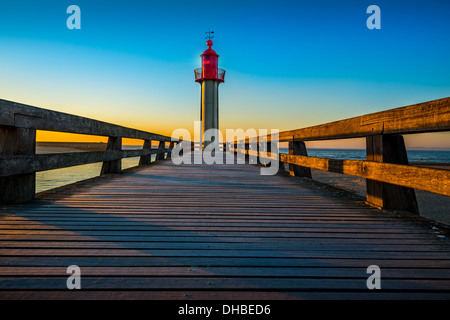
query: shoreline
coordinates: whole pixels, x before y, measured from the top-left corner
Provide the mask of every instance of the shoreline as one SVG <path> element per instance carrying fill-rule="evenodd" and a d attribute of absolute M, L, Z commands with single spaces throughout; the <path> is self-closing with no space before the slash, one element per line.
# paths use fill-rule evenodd
<path fill-rule="evenodd" d="M 107 143 L 101 143 L 103 142 L 97 143 L 75 142 L 42 142 L 40 141 L 35 143 L 38 154 L 41 148 L 41 151 L 46 148 L 55 148 L 55 152 L 59 151 L 62 149 L 71 149 L 85 151 L 102 151 L 106 150 Z"/>

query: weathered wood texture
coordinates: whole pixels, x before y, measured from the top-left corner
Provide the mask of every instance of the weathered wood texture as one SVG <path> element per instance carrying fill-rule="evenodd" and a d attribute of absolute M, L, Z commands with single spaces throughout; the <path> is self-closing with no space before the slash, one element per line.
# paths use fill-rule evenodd
<path fill-rule="evenodd" d="M 4 207 L 0 214 L 0 299 L 9 299 L 241 299 L 450 299 L 450 255 L 448 239 L 439 239 L 426 222 L 417 217 L 400 217 L 333 195 L 293 177 L 260 176 L 260 167 L 244 165 L 175 165 L 168 160 L 127 172 L 119 176 L 103 176 L 78 186 L 44 194 L 42 199 L 25 205 Z M 367 267 L 374 264 L 381 267 L 381 290 L 371 291 L 366 288 Z M 66 287 L 68 265 L 80 265 L 82 290 L 69 291 Z"/>
<path fill-rule="evenodd" d="M 0 126 L 0 155 L 18 155 L 18 156 L 35 153 L 36 145 L 36 130 L 28 128 L 19 128 L 3 126 Z M 22 172 L 21 174 L 14 177 L 6 176 L 0 176 L 0 203 L 18 203 L 32 200 L 35 192 L 35 172 Z M 5 169 L 5 166 L 0 166 L 0 171 Z"/>
<path fill-rule="evenodd" d="M 317 169 L 325 171 L 350 175 L 361 177 L 375 181 L 386 183 L 429 192 L 447 196 L 450 196 L 450 171 L 446 170 L 428 168 L 371 161 L 331 159 L 305 156 L 271 153 L 262 156 L 276 160 L 279 156 L 280 166 L 280 172 L 282 171 L 281 167 L 283 163 Z M 249 153 L 249 151 L 234 148 L 230 151 L 240 155 Z"/>
<path fill-rule="evenodd" d="M 117 160 L 105 161 L 102 166 L 101 173 L 101 175 L 106 174 L 116 174 L 121 172 L 121 160 L 119 159 Z M 108 140 L 106 151 L 118 151 L 122 150 L 122 138 L 120 137 L 109 137 Z"/>
<path fill-rule="evenodd" d="M 138 139 L 148 140 L 149 139 L 160 141 L 171 141 L 170 137 L 125 127 L 87 118 L 50 110 L 40 108 L 5 100 L 0 99 L 0 125 L 24 128 L 32 128 L 38 130 L 42 130 L 62 132 L 92 135 Z"/>
<path fill-rule="evenodd" d="M 441 99 L 417 104 L 388 110 L 365 115 L 305 128 L 280 132 L 278 136 L 278 141 L 288 141 L 292 140 L 309 141 L 319 140 L 342 139 L 362 137 L 378 134 L 404 134 L 445 131 L 450 131 L 450 97 Z M 271 135 L 267 135 L 267 140 L 271 141 Z M 247 142 L 253 137 L 248 137 L 244 140 Z"/>
<path fill-rule="evenodd" d="M 35 172 L 103 161 L 101 174 L 121 173 L 121 159 L 134 154 L 141 157 L 140 164 L 150 164 L 152 151 L 151 146 L 151 140 L 160 141 L 160 149 L 156 152 L 158 160 L 164 159 L 165 141 L 172 141 L 170 137 L 119 126 L 104 122 L 68 114 L 44 109 L 0 99 L 0 203 L 21 203 L 33 199 L 35 192 Z M 107 150 L 100 152 L 60 154 L 54 155 L 35 155 L 36 137 L 36 130 L 43 130 L 103 136 L 108 136 Z M 122 151 L 122 138 L 144 139 L 144 149 L 137 152 Z M 170 142 L 172 148 L 174 142 Z"/>
<path fill-rule="evenodd" d="M 160 160 L 164 160 L 165 156 L 165 154 L 163 153 L 158 153 L 156 156 L 156 161 Z M 159 144 L 158 149 L 160 150 L 165 148 L 165 143 L 164 141 L 160 141 Z"/>
<path fill-rule="evenodd" d="M 443 131 L 450 131 L 450 98 L 442 99 L 361 116 L 302 129 L 281 132 L 274 136 L 280 141 L 289 141 L 289 155 L 267 154 L 265 150 L 251 150 L 247 147 L 241 148 L 235 140 L 235 145 L 228 143 L 228 148 L 236 154 L 244 154 L 247 160 L 250 156 L 257 157 L 261 151 L 261 156 L 273 159 L 280 158 L 280 174 L 284 166 L 281 162 L 288 162 L 290 175 L 295 176 L 311 177 L 310 168 L 362 177 L 367 179 L 367 201 L 371 204 L 380 208 L 405 210 L 418 214 L 418 209 L 414 189 L 450 196 L 450 175 L 448 171 L 414 167 L 409 167 L 405 145 L 401 134 Z M 338 160 L 308 157 L 304 141 L 354 138 L 367 137 L 367 161 Z M 271 135 L 260 137 L 247 137 L 239 142 L 248 146 L 248 143 L 257 139 L 267 141 L 267 145 L 270 149 Z M 259 160 L 264 163 L 267 161 Z"/>
<path fill-rule="evenodd" d="M 414 189 L 394 184 L 381 182 L 369 179 L 366 179 L 367 191 L 367 201 L 373 205 L 383 209 L 389 209 L 404 210 L 415 213 L 419 213 L 417 202 Z M 401 135 L 374 135 L 366 138 L 366 155 L 367 160 L 371 161 L 396 164 L 405 165 L 409 165 L 404 139 Z"/>
<path fill-rule="evenodd" d="M 170 142 L 168 150 L 169 149 L 168 153 L 167 151 L 167 155 L 166 159 L 171 159 L 172 155 L 172 150 L 174 149 L 175 143 L 176 142 Z"/>
<path fill-rule="evenodd" d="M 394 184 L 443 195 L 450 196 L 450 171 L 412 166 L 357 160 L 347 160 L 331 159 L 280 154 L 281 161 L 292 164 L 301 165 L 316 169 L 337 173 L 347 174 L 381 182 Z"/>
<path fill-rule="evenodd" d="M 171 152 L 169 148 L 164 149 L 140 150 L 118 150 L 104 151 L 82 152 L 55 154 L 46 154 L 6 156 L 0 156 L 0 177 L 4 177 L 29 173 L 34 172 L 43 171 L 73 166 L 99 162 L 118 160 L 125 158 L 150 156 L 154 154 Z"/>
<path fill-rule="evenodd" d="M 307 167 L 299 166 L 293 164 L 289 164 L 289 172 L 290 176 L 296 176 L 301 177 L 312 178 L 311 171 L 311 169 Z M 303 141 L 289 141 L 289 154 L 292 155 L 296 155 L 307 156 L 307 152 L 305 144 Z"/>
<path fill-rule="evenodd" d="M 139 165 L 149 165 L 151 162 L 151 155 L 142 155 L 140 158 Z M 149 150 L 149 152 L 152 148 L 152 140 L 148 140 L 150 139 L 146 140 L 145 139 L 143 146 L 143 150 Z"/>

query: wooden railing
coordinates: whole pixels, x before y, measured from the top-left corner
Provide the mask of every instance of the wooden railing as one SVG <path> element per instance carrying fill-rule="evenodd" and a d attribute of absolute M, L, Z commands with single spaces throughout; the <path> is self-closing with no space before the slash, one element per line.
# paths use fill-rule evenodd
<path fill-rule="evenodd" d="M 450 171 L 419 167 L 409 165 L 404 140 L 402 134 L 450 131 L 450 98 L 442 99 L 365 115 L 301 129 L 280 132 L 278 138 L 280 142 L 289 142 L 289 154 L 270 153 L 270 142 L 267 150 L 261 150 L 261 140 L 271 141 L 271 136 L 252 138 L 246 137 L 245 140 L 234 141 L 235 146 L 230 148 L 233 152 L 244 154 L 247 159 L 251 156 L 261 156 L 280 160 L 280 163 L 289 163 L 289 175 L 311 178 L 311 168 L 366 178 L 367 194 L 367 202 L 377 208 L 403 210 L 418 214 L 418 208 L 414 189 L 422 190 L 450 197 Z M 326 159 L 327 158 L 308 157 L 305 141 L 357 138 L 366 137 L 366 161 Z M 245 147 L 238 148 L 238 142 Z M 279 170 L 284 170 L 283 164 Z"/>
<path fill-rule="evenodd" d="M 253 139 L 247 138 L 243 141 L 245 149 L 231 148 L 235 153 L 243 153 L 246 157 L 257 156 L 279 159 L 281 163 L 289 164 L 289 175 L 311 178 L 311 168 L 367 178 L 367 202 L 379 208 L 404 210 L 419 213 L 414 188 L 450 197 L 450 171 L 419 167 L 409 165 L 402 134 L 450 131 L 450 98 L 438 100 L 361 116 L 306 128 L 281 132 L 278 137 L 278 142 L 289 142 L 289 154 L 279 154 L 270 150 L 270 142 L 266 150 L 260 150 L 261 140 L 270 141 L 272 136 L 260 137 L 254 149 L 252 143 Z M 0 203 L 19 203 L 33 199 L 35 192 L 35 172 L 98 162 L 103 162 L 101 174 L 121 173 L 121 159 L 129 157 L 140 157 L 140 165 L 150 164 L 152 154 L 156 154 L 156 160 L 163 160 L 167 152 L 169 155 L 175 144 L 170 137 L 124 127 L 91 119 L 3 100 L 0 100 Z M 36 154 L 36 130 L 40 130 L 83 134 L 108 137 L 108 141 L 106 151 L 82 152 L 55 154 Z M 357 138 L 366 137 L 366 161 L 328 159 L 308 156 L 305 141 Z M 140 139 L 144 141 L 142 150 L 122 150 L 122 138 Z M 159 141 L 158 149 L 151 149 L 152 141 Z M 285 170 L 283 164 L 279 170 Z M 170 143 L 168 149 L 165 143 Z"/>
<path fill-rule="evenodd" d="M 140 157 L 139 165 L 146 165 L 151 163 L 151 155 L 156 154 L 156 160 L 164 160 L 166 152 L 170 158 L 170 155 L 175 143 L 171 141 L 170 137 L 120 126 L 100 121 L 22 104 L 4 100 L 0 100 L 0 203 L 19 203 L 28 201 L 34 198 L 35 192 L 35 173 L 41 171 L 99 162 L 103 162 L 101 174 L 121 173 L 121 159 L 131 157 Z M 107 151 L 81 152 L 54 154 L 36 154 L 36 130 L 41 130 L 100 136 L 108 136 Z M 122 138 L 140 139 L 144 141 L 142 150 L 122 150 Z M 158 149 L 152 149 L 152 141 L 159 141 Z M 170 143 L 167 149 L 166 143 Z"/>

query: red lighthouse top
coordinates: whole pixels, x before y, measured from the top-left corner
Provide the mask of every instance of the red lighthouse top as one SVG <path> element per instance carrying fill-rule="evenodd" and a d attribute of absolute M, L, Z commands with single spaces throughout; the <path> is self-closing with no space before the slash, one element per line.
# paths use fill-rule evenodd
<path fill-rule="evenodd" d="M 201 56 L 202 58 L 202 68 L 195 69 L 195 81 L 200 82 L 208 79 L 212 80 L 216 80 L 220 82 L 224 82 L 225 70 L 218 68 L 218 59 L 219 55 L 210 47 L 214 44 L 210 39 L 207 42 L 208 49 L 205 50 Z"/>
<path fill-rule="evenodd" d="M 214 44 L 213 43 L 212 40 L 208 40 L 206 43 L 208 47 L 208 49 L 204 51 L 204 54 L 203 52 L 202 57 L 205 56 L 214 56 L 218 57 L 217 53 L 210 47 Z"/>

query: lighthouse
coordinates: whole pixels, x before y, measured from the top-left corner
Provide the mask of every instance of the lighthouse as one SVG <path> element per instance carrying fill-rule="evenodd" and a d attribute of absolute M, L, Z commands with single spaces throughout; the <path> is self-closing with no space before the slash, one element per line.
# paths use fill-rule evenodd
<path fill-rule="evenodd" d="M 202 125 L 202 142 L 204 139 L 205 132 L 210 129 L 219 129 L 218 89 L 219 84 L 224 82 L 225 70 L 218 68 L 218 59 L 219 55 L 212 49 L 213 42 L 210 38 L 206 43 L 208 47 L 201 56 L 202 60 L 202 68 L 195 69 L 195 81 L 201 84 L 201 114 L 200 114 Z M 204 141 L 205 146 L 211 142 L 208 141 Z"/>

